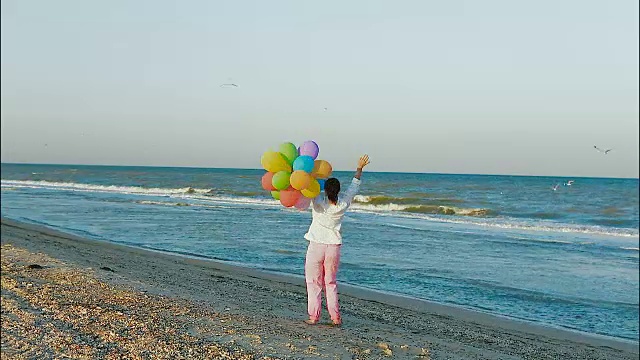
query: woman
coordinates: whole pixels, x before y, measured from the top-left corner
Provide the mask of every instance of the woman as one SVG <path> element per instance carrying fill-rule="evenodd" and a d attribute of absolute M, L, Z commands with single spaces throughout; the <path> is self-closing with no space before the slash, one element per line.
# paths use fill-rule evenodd
<path fill-rule="evenodd" d="M 357 170 L 349 187 L 344 194 L 340 194 L 340 183 L 336 178 L 331 178 L 326 181 L 324 189 L 325 195 L 320 195 L 312 200 L 312 222 L 308 231 L 305 235 L 305 239 L 309 241 L 305 264 L 305 274 L 308 296 L 308 310 L 309 318 L 306 323 L 312 325 L 318 323 L 321 313 L 321 292 L 324 287 L 328 310 L 334 326 L 340 326 L 342 322 L 339 310 L 336 279 L 340 256 L 340 250 L 342 242 L 341 225 L 344 215 L 358 191 L 360 185 L 363 168 L 369 164 L 369 155 L 364 155 L 359 160 Z"/>

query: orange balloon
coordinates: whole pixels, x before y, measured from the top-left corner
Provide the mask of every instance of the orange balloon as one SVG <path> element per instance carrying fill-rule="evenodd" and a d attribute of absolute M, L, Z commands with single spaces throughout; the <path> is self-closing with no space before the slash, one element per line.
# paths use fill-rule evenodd
<path fill-rule="evenodd" d="M 299 199 L 301 195 L 300 191 L 294 189 L 290 187 L 290 188 L 283 190 L 280 191 L 280 201 L 283 206 L 287 207 L 291 207 L 295 205 Z"/>
<path fill-rule="evenodd" d="M 302 170 L 295 170 L 291 175 L 290 179 L 290 183 L 293 188 L 297 190 L 301 190 L 306 189 L 311 181 L 312 178 L 310 174 Z"/>
<path fill-rule="evenodd" d="M 317 178 L 324 179 L 322 178 L 327 178 L 331 175 L 332 171 L 332 167 L 330 163 L 328 161 L 322 160 L 315 160 L 314 164 L 314 168 L 312 172 L 312 175 Z"/>

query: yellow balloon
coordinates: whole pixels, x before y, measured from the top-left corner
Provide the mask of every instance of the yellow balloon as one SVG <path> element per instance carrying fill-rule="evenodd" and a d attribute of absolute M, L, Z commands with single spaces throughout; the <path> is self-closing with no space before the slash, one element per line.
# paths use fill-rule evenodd
<path fill-rule="evenodd" d="M 306 189 L 302 190 L 301 191 L 302 195 L 308 198 L 313 198 L 317 197 L 320 193 L 320 186 L 317 180 L 315 179 L 311 179 L 311 181 Z"/>
<path fill-rule="evenodd" d="M 281 153 L 273 151 L 267 151 L 262 155 L 261 162 L 262 165 L 265 170 L 275 173 L 281 171 L 291 171 L 291 165 L 289 164 Z"/>
<path fill-rule="evenodd" d="M 306 189 L 309 185 L 311 181 L 312 178 L 310 174 L 302 170 L 297 170 L 292 173 L 290 179 L 290 184 L 293 188 L 297 190 L 301 190 Z"/>

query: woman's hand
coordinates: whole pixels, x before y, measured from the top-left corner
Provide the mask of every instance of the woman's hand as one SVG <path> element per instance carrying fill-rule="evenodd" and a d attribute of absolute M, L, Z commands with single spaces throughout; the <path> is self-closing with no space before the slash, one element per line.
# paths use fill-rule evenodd
<path fill-rule="evenodd" d="M 370 163 L 369 158 L 369 156 L 365 154 L 359 159 L 358 163 L 358 167 L 356 171 L 356 173 L 354 177 L 359 180 L 361 179 L 362 173 L 363 168 L 369 164 Z"/>
<path fill-rule="evenodd" d="M 358 164 L 358 168 L 356 169 L 362 169 L 370 163 L 369 158 L 369 156 L 365 154 L 359 159 Z"/>

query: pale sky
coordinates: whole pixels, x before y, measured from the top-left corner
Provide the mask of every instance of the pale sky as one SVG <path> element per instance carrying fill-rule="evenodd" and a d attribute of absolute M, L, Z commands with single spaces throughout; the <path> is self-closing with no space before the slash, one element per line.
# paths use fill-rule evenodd
<path fill-rule="evenodd" d="M 388 171 L 638 177 L 639 57 L 638 0 L 596 1 L 563 0 L 411 1 L 135 1 L 125 0 L 93 1 L 3 0 L 1 34 L 2 162 L 186 166 L 258 168 L 262 152 L 285 141 L 299 143 L 310 138 L 320 143 L 320 156 L 339 169 L 353 168 L 360 153 L 371 154 L 371 171 Z M 593 145 L 615 149 L 605 156 L 595 151 Z M 220 88 L 220 83 L 238 83 L 238 88 Z"/>

